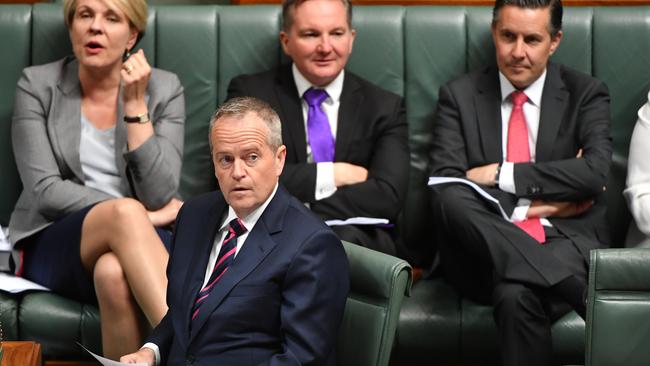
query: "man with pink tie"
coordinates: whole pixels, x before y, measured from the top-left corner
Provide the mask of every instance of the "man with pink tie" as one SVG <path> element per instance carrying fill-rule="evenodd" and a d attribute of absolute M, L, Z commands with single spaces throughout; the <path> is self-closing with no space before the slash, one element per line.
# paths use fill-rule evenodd
<path fill-rule="evenodd" d="M 509 218 L 505 219 L 497 207 L 464 184 L 434 185 L 433 200 L 434 221 L 442 271 L 447 280 L 465 297 L 494 306 L 494 316 L 499 332 L 503 365 L 550 365 L 552 361 L 551 323 L 572 309 L 584 318 L 588 259 L 590 250 L 608 245 L 609 235 L 605 221 L 604 191 L 612 153 L 608 90 L 602 82 L 564 66 L 548 61 L 562 40 L 562 5 L 560 0 L 497 0 L 493 10 L 492 36 L 496 51 L 496 67 L 486 67 L 450 82 L 441 88 L 434 124 L 431 176 L 464 178 L 478 184 L 498 201 Z"/>

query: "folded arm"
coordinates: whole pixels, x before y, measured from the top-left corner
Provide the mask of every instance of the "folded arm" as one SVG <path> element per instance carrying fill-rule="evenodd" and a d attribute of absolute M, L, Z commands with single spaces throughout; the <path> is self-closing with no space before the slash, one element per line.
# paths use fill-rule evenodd
<path fill-rule="evenodd" d="M 575 115 L 575 151 L 567 152 L 568 156 L 562 159 L 532 163 L 515 163 L 514 168 L 514 179 L 517 196 L 530 199 L 538 199 L 548 201 L 557 201 L 580 202 L 590 200 L 602 193 L 607 182 L 607 178 L 611 161 L 612 147 L 610 128 L 609 94 L 604 84 L 595 80 L 586 87 L 580 98 L 571 102 L 580 104 L 572 110 Z"/>
<path fill-rule="evenodd" d="M 123 154 L 133 188 L 138 199 L 150 210 L 158 210 L 167 204 L 176 196 L 180 181 L 184 136 L 185 109 L 183 89 L 177 76 L 157 79 L 153 88 L 150 82 L 150 92 L 168 94 L 160 104 L 148 106 L 153 125 L 153 134 L 133 150 L 125 150 Z"/>
<path fill-rule="evenodd" d="M 408 129 L 404 104 L 402 98 L 391 98 L 381 101 L 387 105 L 381 107 L 387 112 L 380 115 L 372 132 L 372 140 L 364 140 L 362 146 L 353 146 L 353 148 L 361 148 L 372 149 L 371 158 L 366 162 L 347 161 L 343 162 L 334 162 L 334 181 L 337 189 L 332 195 L 322 199 L 316 200 L 317 164 L 313 163 L 287 161 L 281 176 L 281 183 L 302 202 L 310 203 L 312 209 L 325 219 L 340 219 L 358 216 L 377 217 L 395 219 L 400 211 L 405 197 L 408 184 L 410 159 L 408 141 Z M 243 96 L 259 96 L 260 92 L 256 90 L 255 80 L 247 77 L 236 77 L 231 80 L 228 89 L 228 98 Z M 301 109 L 300 100 L 296 99 L 294 108 Z M 351 124 L 357 121 L 346 121 Z M 364 144 L 372 144 L 371 147 Z"/>

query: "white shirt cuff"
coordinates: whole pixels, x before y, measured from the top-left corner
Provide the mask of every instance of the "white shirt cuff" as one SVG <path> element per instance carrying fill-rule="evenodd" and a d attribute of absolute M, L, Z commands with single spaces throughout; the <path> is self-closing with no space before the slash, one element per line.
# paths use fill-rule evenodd
<path fill-rule="evenodd" d="M 317 168 L 316 184 L 315 195 L 315 199 L 318 200 L 324 199 L 329 197 L 335 193 L 337 189 L 334 180 L 334 175 L 333 162 L 323 162 L 316 164 Z"/>
<path fill-rule="evenodd" d="M 503 191 L 510 193 L 516 193 L 516 189 L 514 179 L 514 163 L 510 162 L 503 162 L 500 170 L 499 177 L 498 187 Z"/>
<path fill-rule="evenodd" d="M 161 360 L 159 348 L 156 344 L 150 342 L 146 342 L 141 348 L 148 348 L 154 351 L 155 359 L 154 366 L 160 365 Z"/>
<path fill-rule="evenodd" d="M 511 221 L 513 222 L 517 222 L 524 221 L 527 217 L 527 212 L 530 206 L 531 202 L 531 200 L 522 198 L 518 200 L 517 205 L 514 209 L 512 214 L 511 217 Z"/>

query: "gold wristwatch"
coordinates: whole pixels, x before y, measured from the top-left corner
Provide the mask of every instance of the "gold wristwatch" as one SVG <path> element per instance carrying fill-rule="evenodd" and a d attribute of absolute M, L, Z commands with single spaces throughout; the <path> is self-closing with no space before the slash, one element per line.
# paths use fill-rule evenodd
<path fill-rule="evenodd" d="M 149 112 L 141 114 L 134 116 L 124 116 L 124 121 L 128 123 L 136 123 L 143 124 L 149 122 L 150 122 Z"/>

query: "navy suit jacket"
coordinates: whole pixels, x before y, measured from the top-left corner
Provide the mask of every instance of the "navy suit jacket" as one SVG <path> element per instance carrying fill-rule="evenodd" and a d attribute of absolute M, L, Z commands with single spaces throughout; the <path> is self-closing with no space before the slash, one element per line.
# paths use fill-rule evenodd
<path fill-rule="evenodd" d="M 147 341 L 159 345 L 163 365 L 265 365 L 335 365 L 335 344 L 349 288 L 349 281 L 347 257 L 340 241 L 330 229 L 280 186 L 275 195 L 248 236 L 230 268 L 216 284 L 190 328 L 191 307 L 203 282 L 209 255 L 214 239 L 228 206 L 220 192 L 208 193 L 186 202 L 179 213 L 167 274 L 169 280 L 167 298 L 169 311 Z"/>

